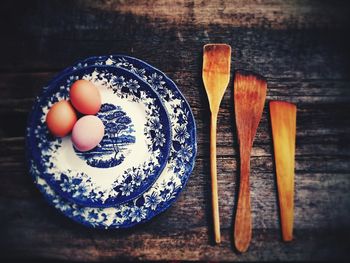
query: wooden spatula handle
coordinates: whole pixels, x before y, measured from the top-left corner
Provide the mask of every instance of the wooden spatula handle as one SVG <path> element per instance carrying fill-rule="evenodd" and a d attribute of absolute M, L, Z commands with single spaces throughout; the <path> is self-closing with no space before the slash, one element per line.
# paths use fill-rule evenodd
<path fill-rule="evenodd" d="M 248 249 L 250 242 L 252 234 L 251 212 L 250 197 L 249 172 L 250 174 L 250 152 L 242 152 L 241 148 L 240 163 L 240 182 L 238 202 L 235 221 L 234 226 L 234 240 L 236 249 L 240 252 L 244 252 Z"/>
<path fill-rule="evenodd" d="M 216 142 L 217 120 L 217 113 L 215 112 L 211 114 L 210 137 L 210 169 L 211 179 L 212 207 L 213 220 L 215 240 L 216 244 L 221 242 L 220 229 L 219 208 L 218 199 L 217 173 L 216 154 Z"/>

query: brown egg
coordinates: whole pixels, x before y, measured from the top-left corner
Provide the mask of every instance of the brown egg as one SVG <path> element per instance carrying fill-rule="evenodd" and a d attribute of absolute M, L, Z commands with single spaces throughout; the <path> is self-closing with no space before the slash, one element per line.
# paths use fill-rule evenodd
<path fill-rule="evenodd" d="M 75 111 L 70 102 L 66 101 L 67 100 L 63 100 L 56 103 L 51 107 L 46 116 L 46 123 L 48 127 L 48 128 L 52 134 L 58 137 L 63 137 L 70 133 L 73 127 L 77 120 L 77 116 Z"/>
<path fill-rule="evenodd" d="M 99 91 L 96 86 L 92 83 L 86 80 L 78 80 L 73 83 L 73 84 L 70 89 L 70 99 L 72 103 L 72 104 L 80 113 L 93 115 L 97 113 L 99 110 L 101 106 L 101 97 Z"/>

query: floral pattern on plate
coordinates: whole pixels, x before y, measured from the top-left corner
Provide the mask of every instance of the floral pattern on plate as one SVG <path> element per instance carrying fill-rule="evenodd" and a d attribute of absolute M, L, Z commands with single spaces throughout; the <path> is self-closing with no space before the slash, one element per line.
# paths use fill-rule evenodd
<path fill-rule="evenodd" d="M 193 169 L 194 165 L 197 148 L 196 141 L 196 130 L 194 118 L 190 107 L 185 99 L 174 83 L 161 72 L 143 61 L 131 57 L 119 55 L 111 55 L 113 56 L 92 57 L 78 63 L 74 66 L 66 69 L 66 72 L 93 65 L 109 65 L 126 69 L 132 72 L 149 83 L 158 93 L 168 111 L 171 119 L 172 135 L 172 144 L 170 153 L 166 167 L 151 188 L 138 197 L 126 203 L 114 207 L 102 208 L 87 207 L 78 205 L 68 201 L 56 194 L 54 190 L 49 186 L 37 168 L 35 163 L 30 156 L 30 152 L 27 152 L 30 169 L 30 173 L 33 177 L 36 184 L 49 203 L 65 215 L 78 222 L 89 227 L 102 228 L 125 228 L 133 226 L 140 223 L 146 222 L 165 210 L 172 204 L 173 204 L 186 184 Z"/>
<path fill-rule="evenodd" d="M 166 163 L 170 147 L 170 124 L 165 108 L 157 95 L 150 86 L 128 71 L 119 68 L 108 66 L 90 66 L 67 73 L 51 82 L 42 96 L 38 99 L 31 116 L 27 132 L 28 145 L 43 177 L 55 191 L 73 202 L 83 205 L 102 207 L 121 204 L 130 200 L 141 194 L 151 186 L 163 169 Z M 80 152 L 74 148 L 69 137 L 57 138 L 51 135 L 45 123 L 46 113 L 55 102 L 68 98 L 70 84 L 77 79 L 86 79 L 94 83 L 100 91 L 103 103 L 98 115 L 105 124 L 105 136 L 99 145 L 90 151 Z M 125 157 L 127 151 L 129 156 Z"/>

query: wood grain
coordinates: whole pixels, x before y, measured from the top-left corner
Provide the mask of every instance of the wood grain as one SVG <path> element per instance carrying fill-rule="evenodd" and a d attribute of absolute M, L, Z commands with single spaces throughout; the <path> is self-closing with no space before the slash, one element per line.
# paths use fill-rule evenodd
<path fill-rule="evenodd" d="M 276 171 L 278 197 L 280 212 L 282 235 L 284 241 L 292 241 L 293 237 L 294 211 L 294 185 L 295 153 L 296 123 L 296 115 L 297 109 L 295 104 L 283 101 L 271 101 L 269 104 L 272 130 L 274 149 L 274 156 Z"/>
<path fill-rule="evenodd" d="M 252 147 L 258 126 L 260 122 L 266 98 L 267 86 L 266 80 L 260 76 L 250 72 L 240 70 L 235 72 L 234 83 L 234 105 L 240 156 L 240 174 L 239 193 L 237 206 L 234 225 L 234 241 L 236 249 L 240 252 L 246 252 L 250 244 L 252 233 L 251 213 L 250 190 L 250 183 L 249 179 L 250 175 L 250 160 Z"/>
<path fill-rule="evenodd" d="M 203 83 L 208 97 L 209 107 L 211 112 L 210 117 L 210 162 L 211 166 L 210 170 L 211 180 L 212 204 L 213 223 L 214 231 L 214 239 L 217 244 L 221 243 L 219 206 L 217 180 L 217 149 L 216 145 L 217 137 L 217 118 L 221 102 L 230 79 L 231 59 L 231 47 L 226 44 L 206 44 L 203 48 L 203 66 L 202 73 Z"/>
<path fill-rule="evenodd" d="M 0 231 L 0 258 L 17 259 L 74 260 L 78 261 L 121 260 L 203 260 L 208 261 L 309 260 L 345 260 L 349 258 L 350 206 L 350 97 L 350 39 L 346 37 L 350 28 L 349 6 L 346 1 L 254 1 L 235 0 L 231 1 L 210 0 L 178 1 L 53 1 L 0 1 L 0 30 L 2 38 L 0 42 Z M 24 132 L 27 114 L 40 90 L 55 74 L 76 61 L 89 56 L 113 53 L 132 55 L 145 60 L 162 70 L 174 80 L 189 102 L 196 118 L 198 141 L 198 156 L 195 167 L 187 186 L 173 207 L 147 224 L 128 231 L 98 231 L 84 228 L 72 222 L 47 205 L 31 181 L 24 163 Z M 231 244 L 232 223 L 238 185 L 237 181 L 238 150 L 236 128 L 233 122 L 233 89 L 226 89 L 218 116 L 217 150 L 218 177 L 222 238 L 221 246 L 212 246 L 212 235 L 210 211 L 209 144 L 209 108 L 201 78 L 203 45 L 210 42 L 225 42 L 232 46 L 232 63 L 234 70 L 238 68 L 255 71 L 266 77 L 268 85 L 267 100 L 285 100 L 298 104 L 297 137 L 295 168 L 295 203 L 294 242 L 283 245 L 280 235 L 271 130 L 268 111 L 265 106 L 252 151 L 250 180 L 253 236 L 249 252 L 242 255 L 234 253 Z"/>

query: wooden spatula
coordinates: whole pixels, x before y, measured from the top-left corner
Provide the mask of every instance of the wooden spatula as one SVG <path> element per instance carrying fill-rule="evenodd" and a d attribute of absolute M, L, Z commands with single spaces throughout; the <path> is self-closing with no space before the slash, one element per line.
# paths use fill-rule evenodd
<path fill-rule="evenodd" d="M 202 76 L 210 107 L 211 114 L 210 137 L 210 161 L 212 201 L 212 208 L 214 227 L 215 243 L 221 243 L 220 230 L 219 210 L 218 201 L 217 174 L 216 155 L 216 138 L 217 118 L 221 101 L 230 79 L 231 49 L 230 45 L 224 44 L 206 44 L 203 49 L 203 67 Z"/>
<path fill-rule="evenodd" d="M 270 113 L 274 147 L 274 155 L 276 168 L 277 184 L 279 200 L 282 231 L 282 236 L 284 241 L 291 241 L 293 238 L 294 204 L 294 176 L 295 154 L 296 126 L 296 106 L 290 103 L 281 101 L 271 101 L 269 105 L 270 107 Z"/>
<path fill-rule="evenodd" d="M 262 114 L 266 96 L 267 84 L 263 77 L 255 74 L 243 71 L 238 71 L 235 73 L 234 84 L 234 100 L 235 114 L 238 137 L 240 153 L 240 182 L 238 202 L 234 227 L 234 240 L 236 249 L 241 252 L 245 252 L 248 248 L 251 238 L 252 232 L 251 213 L 249 176 L 250 172 L 250 158 L 253 142 Z"/>

